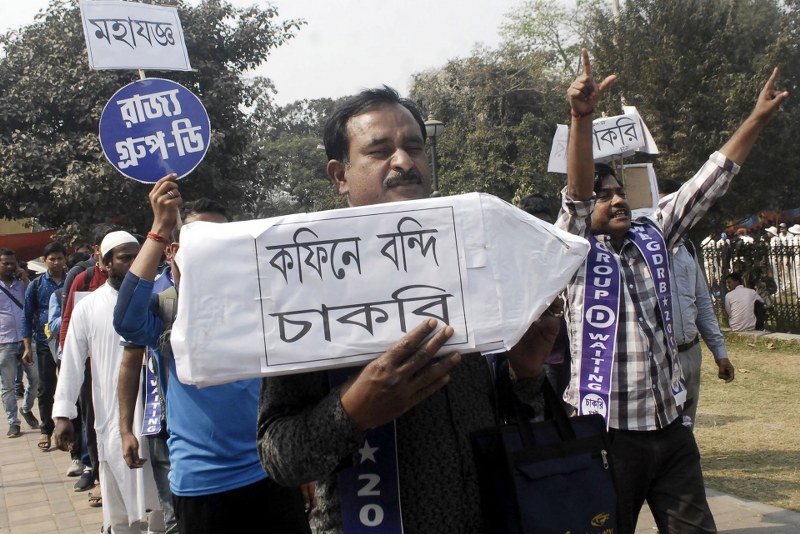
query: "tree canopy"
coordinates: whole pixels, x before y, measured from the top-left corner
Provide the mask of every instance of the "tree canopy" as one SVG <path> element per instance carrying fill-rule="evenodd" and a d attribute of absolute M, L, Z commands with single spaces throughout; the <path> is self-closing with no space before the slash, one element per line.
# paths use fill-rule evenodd
<path fill-rule="evenodd" d="M 472 191 L 488 192 L 510 200 L 523 183 L 554 193 L 561 179 L 555 175 L 548 177 L 546 171 L 547 160 L 556 124 L 563 121 L 568 111 L 561 89 L 561 84 L 540 75 L 544 65 L 539 56 L 529 55 L 521 59 L 513 55 L 491 50 L 478 50 L 470 58 L 450 60 L 443 68 L 415 75 L 410 96 L 430 115 L 445 123 L 445 131 L 436 142 L 440 189 L 444 195 Z"/>
<path fill-rule="evenodd" d="M 262 100 L 253 112 L 253 118 L 258 126 L 259 140 L 256 147 L 255 160 L 258 173 L 261 177 L 260 184 L 267 184 L 267 187 L 255 187 L 247 204 L 249 215 L 255 218 L 273 216 L 296 212 L 310 212 L 343 207 L 347 205 L 331 185 L 326 172 L 327 159 L 321 145 L 325 120 L 338 101 L 326 98 L 309 100 L 302 100 L 281 106 L 274 105 L 269 99 Z"/>
<path fill-rule="evenodd" d="M 626 159 L 626 163 L 653 161 L 657 174 L 685 181 L 695 173 L 713 151 L 721 147 L 748 114 L 775 64 L 782 66 L 778 86 L 793 91 L 798 87 L 800 34 L 796 30 L 800 15 L 800 2 L 771 0 L 627 0 L 617 16 L 601 2 L 580 0 L 572 11 L 551 2 L 528 0 L 509 13 L 501 30 L 506 42 L 496 50 L 479 49 L 467 58 L 452 60 L 442 67 L 415 75 L 411 94 L 430 114 L 447 125 L 437 143 L 440 189 L 449 194 L 475 190 L 489 192 L 509 200 L 536 191 L 553 200 L 565 177 L 546 173 L 547 160 L 556 123 L 569 124 L 565 93 L 579 63 L 579 48 L 588 47 L 597 75 L 617 74 L 619 79 L 599 110 L 613 116 L 622 113 L 622 103 L 636 106 L 654 136 L 661 153 L 656 158 L 642 156 Z M 799 154 L 793 147 L 800 128 L 797 108 L 788 102 L 769 125 L 727 196 L 716 206 L 704 223 L 717 226 L 766 209 L 785 209 L 800 206 L 800 190 L 795 185 Z"/>
<path fill-rule="evenodd" d="M 714 150 L 722 146 L 754 107 L 757 96 L 775 66 L 781 67 L 778 87 L 796 93 L 800 74 L 798 55 L 798 3 L 772 0 L 676 0 L 669 2 L 654 0 L 628 0 L 617 18 L 607 10 L 593 9 L 589 15 L 591 32 L 587 38 L 594 56 L 592 66 L 601 75 L 616 73 L 619 78 L 607 100 L 613 106 L 622 99 L 639 110 L 657 142 L 661 154 L 653 161 L 658 176 L 669 176 L 681 182 L 690 178 Z M 726 221 L 739 219 L 766 209 L 786 209 L 800 206 L 800 191 L 796 186 L 799 154 L 795 147 L 800 128 L 797 107 L 789 100 L 764 131 L 731 189 L 706 218 L 705 224 L 723 228 Z"/>
<path fill-rule="evenodd" d="M 579 48 L 588 47 L 597 75 L 617 74 L 619 79 L 598 110 L 614 116 L 621 113 L 621 103 L 637 106 L 662 154 L 629 158 L 626 162 L 653 161 L 657 174 L 685 182 L 705 161 L 711 152 L 721 147 L 753 107 L 757 95 L 775 65 L 782 67 L 778 87 L 796 93 L 800 74 L 800 0 L 626 0 L 617 15 L 601 0 L 578 0 L 572 8 L 539 0 L 526 0 L 509 13 L 500 30 L 505 41 L 497 49 L 477 48 L 469 55 L 414 75 L 409 96 L 420 104 L 424 114 L 446 123 L 437 145 L 439 189 L 446 195 L 481 190 L 511 201 L 534 192 L 543 193 L 555 208 L 566 176 L 546 172 L 555 125 L 570 123 L 565 91 L 579 66 Z M 101 155 L 96 128 L 103 105 L 117 89 L 136 78 L 134 72 L 89 71 L 76 2 L 53 0 L 43 20 L 1 38 L 7 54 L 0 59 L 0 171 L 2 216 L 36 216 L 45 224 L 61 228 L 73 221 L 81 224 L 116 217 L 139 228 L 150 213 L 145 204 L 148 187 L 123 178 Z M 242 74 L 266 60 L 270 50 L 291 38 L 302 22 L 278 20 L 274 8 L 235 9 L 221 0 L 206 0 L 195 8 L 178 2 L 194 73 L 162 74 L 188 87 L 200 97 L 212 117 L 212 145 L 206 158 L 182 187 L 188 198 L 203 196 L 224 199 L 236 216 L 252 218 L 343 206 L 326 177 L 324 152 L 320 149 L 323 121 L 337 102 L 330 99 L 306 100 L 279 107 L 272 100 L 273 86 L 267 79 L 244 80 Z M 800 110 L 789 100 L 768 126 L 726 197 L 718 203 L 702 224 L 717 227 L 762 211 L 800 207 L 800 188 L 795 187 L 799 153 L 794 146 L 800 127 Z"/>
<path fill-rule="evenodd" d="M 112 220 L 134 228 L 143 228 L 151 216 L 146 197 L 150 187 L 125 178 L 104 159 L 97 134 L 100 114 L 107 100 L 121 87 L 139 77 L 132 71 L 96 71 L 89 69 L 79 9 L 76 1 L 53 0 L 40 20 L 0 37 L 6 55 L 0 58 L 0 185 L 3 192 L 0 203 L 3 217 L 34 217 L 43 225 L 74 233 L 92 223 Z M 211 145 L 203 162 L 181 186 L 186 198 L 206 197 L 224 199 L 234 213 L 258 177 L 253 159 L 255 129 L 245 109 L 258 98 L 258 86 L 245 82 L 243 75 L 266 60 L 270 51 L 292 37 L 304 22 L 295 20 L 280 21 L 275 7 L 236 8 L 221 0 L 205 0 L 195 7 L 178 0 L 179 12 L 193 71 L 184 73 L 150 71 L 147 75 L 167 78 L 186 86 L 200 98 L 209 113 L 212 127 Z"/>

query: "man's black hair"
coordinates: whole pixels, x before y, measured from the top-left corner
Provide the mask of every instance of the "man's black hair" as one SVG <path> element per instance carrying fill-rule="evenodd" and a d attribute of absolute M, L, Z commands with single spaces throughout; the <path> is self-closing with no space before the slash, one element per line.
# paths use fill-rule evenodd
<path fill-rule="evenodd" d="M 539 193 L 535 193 L 524 197 L 520 200 L 519 208 L 532 215 L 537 216 L 541 214 L 551 216 L 551 212 L 547 202 L 543 195 Z"/>
<path fill-rule="evenodd" d="M 0 248 L 0 256 L 16 256 L 15 251 L 11 249 L 7 248 Z"/>
<path fill-rule="evenodd" d="M 227 210 L 225 206 L 214 200 L 206 198 L 199 198 L 199 199 L 185 203 L 183 207 L 183 217 L 184 219 L 190 215 L 205 213 L 218 213 L 227 219 Z"/>
<path fill-rule="evenodd" d="M 731 279 L 737 282 L 741 285 L 744 285 L 743 279 L 741 274 L 737 272 L 731 272 L 726 278 L 727 281 L 727 279 Z"/>
<path fill-rule="evenodd" d="M 659 192 L 665 195 L 671 194 L 677 191 L 681 186 L 679 182 L 673 179 L 669 178 L 659 178 L 658 181 Z"/>
<path fill-rule="evenodd" d="M 123 230 L 120 226 L 108 223 L 100 223 L 95 225 L 92 231 L 92 235 L 93 245 L 99 246 L 102 242 L 106 235 L 114 231 Z"/>
<path fill-rule="evenodd" d="M 598 195 L 602 187 L 603 178 L 610 175 L 616 178 L 616 174 L 613 167 L 607 164 L 603 163 L 595 163 L 594 191 Z"/>
<path fill-rule="evenodd" d="M 62 243 L 58 242 L 51 242 L 44 248 L 42 256 L 45 258 L 52 254 L 56 254 L 60 253 L 66 256 L 66 247 Z"/>
<path fill-rule="evenodd" d="M 348 138 L 346 129 L 348 121 L 353 117 L 386 105 L 396 104 L 405 107 L 412 115 L 420 127 L 423 142 L 427 136 L 424 120 L 414 101 L 400 97 L 396 90 L 385 85 L 383 87 L 364 90 L 338 106 L 327 120 L 324 129 L 324 135 L 323 139 L 326 153 L 328 159 L 346 162 L 348 158 L 349 148 Z"/>
<path fill-rule="evenodd" d="M 82 252 L 74 252 L 68 256 L 67 261 L 67 269 L 71 269 L 73 267 L 78 263 L 88 260 L 91 256 L 89 254 Z"/>

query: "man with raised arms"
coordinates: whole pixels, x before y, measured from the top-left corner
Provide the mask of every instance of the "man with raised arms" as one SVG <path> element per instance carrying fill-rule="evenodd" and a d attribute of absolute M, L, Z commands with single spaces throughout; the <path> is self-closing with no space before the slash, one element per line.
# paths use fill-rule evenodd
<path fill-rule="evenodd" d="M 774 90 L 778 72 L 776 68 L 758 97 L 755 109 L 728 141 L 703 167 L 674 194 L 661 200 L 653 216 L 632 220 L 622 186 L 608 165 L 596 171 L 592 149 L 592 119 L 597 103 L 616 78 L 612 75 L 597 84 L 590 69 L 587 50 L 583 50 L 583 72 L 570 86 L 567 93 L 572 115 L 568 152 L 568 180 L 557 225 L 590 240 L 591 250 L 584 269 L 579 269 L 567 287 L 567 315 L 572 352 L 574 357 L 571 381 L 564 397 L 582 413 L 602 413 L 609 425 L 612 444 L 611 456 L 617 483 L 620 534 L 633 533 L 644 500 L 649 504 L 660 532 L 681 534 L 717 531 L 706 498 L 699 453 L 692 431 L 681 424 L 680 411 L 685 395 L 672 328 L 671 276 L 667 253 L 725 192 L 751 150 L 760 132 L 789 93 Z"/>

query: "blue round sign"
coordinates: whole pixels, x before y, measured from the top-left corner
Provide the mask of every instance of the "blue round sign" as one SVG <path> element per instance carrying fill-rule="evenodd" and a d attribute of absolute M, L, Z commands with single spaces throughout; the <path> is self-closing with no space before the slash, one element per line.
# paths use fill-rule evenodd
<path fill-rule="evenodd" d="M 100 119 L 99 135 L 102 148 L 107 159 L 124 175 L 140 182 L 153 183 L 169 173 L 176 173 L 180 179 L 190 173 L 204 157 L 210 144 L 210 122 L 207 112 L 197 96 L 181 85 L 166 79 L 148 78 L 130 83 L 116 92 L 105 106 Z"/>

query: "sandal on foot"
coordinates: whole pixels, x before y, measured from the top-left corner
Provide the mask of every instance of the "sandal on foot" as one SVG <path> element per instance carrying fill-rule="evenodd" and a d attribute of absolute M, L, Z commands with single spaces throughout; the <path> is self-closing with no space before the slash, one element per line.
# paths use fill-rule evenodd
<path fill-rule="evenodd" d="M 95 495 L 91 492 L 89 495 L 88 501 L 88 505 L 91 507 L 102 507 L 102 496 L 100 495 Z"/>
<path fill-rule="evenodd" d="M 38 443 L 38 448 L 44 452 L 48 451 L 51 447 L 51 436 L 46 434 L 42 434 Z"/>

